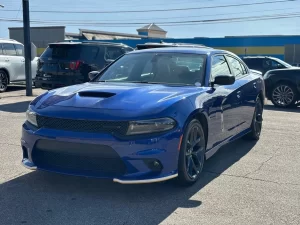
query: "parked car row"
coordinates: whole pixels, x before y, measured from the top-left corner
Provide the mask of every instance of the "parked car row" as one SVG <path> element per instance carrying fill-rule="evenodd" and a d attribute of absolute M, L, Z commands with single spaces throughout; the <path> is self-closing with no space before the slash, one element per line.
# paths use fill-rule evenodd
<path fill-rule="evenodd" d="M 147 49 L 173 47 L 198 48 L 200 47 L 208 49 L 212 48 L 203 45 L 187 43 L 152 43 L 138 44 L 135 49 L 121 43 L 99 42 L 93 42 L 85 41 L 83 42 L 65 42 L 51 43 L 39 58 L 34 57 L 32 61 L 32 76 L 35 86 L 41 88 L 49 90 L 52 89 L 87 82 L 97 75 L 101 70 L 124 54 L 133 51 L 138 51 Z M 300 99 L 300 68 L 291 65 L 277 58 L 265 56 L 247 56 L 241 58 L 243 61 L 252 72 L 263 76 L 266 83 L 266 96 L 276 107 L 288 107 L 295 106 Z M 0 40 L 0 92 L 5 91 L 9 83 L 12 82 L 25 80 L 24 48 L 22 44 L 13 40 Z M 243 73 L 243 67 L 239 73 Z"/>

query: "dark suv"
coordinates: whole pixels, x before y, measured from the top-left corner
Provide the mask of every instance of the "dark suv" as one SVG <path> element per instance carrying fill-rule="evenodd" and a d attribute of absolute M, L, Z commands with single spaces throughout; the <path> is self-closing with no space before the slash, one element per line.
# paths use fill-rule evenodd
<path fill-rule="evenodd" d="M 134 50 L 134 49 L 126 45 L 120 43 L 98 42 L 60 42 L 51 44 L 48 47 L 39 58 L 37 68 L 37 74 L 35 80 L 35 86 L 44 89 L 50 89 L 82 83 L 89 81 L 88 75 L 90 71 L 100 70 L 120 56 L 126 53 Z"/>
<path fill-rule="evenodd" d="M 276 69 L 281 69 L 292 68 L 293 66 L 277 58 L 265 56 L 245 56 L 247 57 L 242 57 L 242 59 L 250 69 L 256 70 L 262 72 L 263 76 L 267 71 L 271 70 Z"/>

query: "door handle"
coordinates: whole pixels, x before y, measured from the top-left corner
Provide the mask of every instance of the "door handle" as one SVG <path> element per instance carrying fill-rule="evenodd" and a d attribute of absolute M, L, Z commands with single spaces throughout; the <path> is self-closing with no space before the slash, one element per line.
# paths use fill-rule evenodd
<path fill-rule="evenodd" d="M 25 59 L 22 59 L 21 62 L 25 62 Z"/>
<path fill-rule="evenodd" d="M 5 59 L 5 62 L 9 62 L 10 60 L 9 59 Z"/>
<path fill-rule="evenodd" d="M 241 96 L 241 91 L 238 91 L 237 94 L 237 98 L 240 98 Z"/>

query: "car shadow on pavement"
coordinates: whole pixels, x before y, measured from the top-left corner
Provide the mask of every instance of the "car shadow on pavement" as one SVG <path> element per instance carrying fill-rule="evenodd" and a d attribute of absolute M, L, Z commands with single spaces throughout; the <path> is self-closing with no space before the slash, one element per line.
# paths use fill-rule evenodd
<path fill-rule="evenodd" d="M 191 199 L 200 190 L 222 174 L 226 170 L 238 161 L 252 149 L 256 142 L 248 142 L 243 140 L 239 140 L 224 147 L 214 156 L 206 162 L 202 175 L 201 180 L 194 185 L 189 187 L 181 187 L 176 185 L 174 181 L 170 181 L 162 183 L 138 185 L 123 185 L 104 180 L 60 175 L 38 171 L 29 173 L 16 178 L 0 185 L 0 217 L 3 224 L 62 224 L 66 225 L 83 224 L 158 224 L 162 222 L 179 208 L 197 208 L 197 213 L 201 213 L 201 206 L 206 203 L 201 201 L 201 191 L 196 201 Z"/>
<path fill-rule="evenodd" d="M 23 102 L 19 102 L 4 104 L 0 105 L 0 111 L 8 112 L 13 113 L 22 113 L 26 112 L 27 108 L 31 101 L 21 101 Z"/>
<path fill-rule="evenodd" d="M 7 88 L 6 92 L 10 92 L 24 90 L 26 89 L 26 86 L 24 85 L 9 85 Z"/>

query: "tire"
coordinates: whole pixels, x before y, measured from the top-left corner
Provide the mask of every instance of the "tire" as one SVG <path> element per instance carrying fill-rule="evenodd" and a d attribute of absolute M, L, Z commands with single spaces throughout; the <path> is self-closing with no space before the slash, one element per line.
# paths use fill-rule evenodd
<path fill-rule="evenodd" d="M 9 82 L 9 78 L 8 75 L 4 70 L 0 70 L 0 93 L 3 92 L 4 92 L 8 89 L 7 88 Z"/>
<path fill-rule="evenodd" d="M 197 119 L 193 119 L 188 125 L 184 132 L 181 144 L 179 156 L 178 169 L 178 181 L 180 185 L 188 186 L 194 184 L 199 178 L 202 171 L 205 159 L 205 154 L 206 144 L 205 135 L 201 124 Z"/>
<path fill-rule="evenodd" d="M 260 139 L 261 132 L 262 128 L 263 116 L 262 118 L 263 112 L 263 106 L 260 98 L 258 97 L 256 101 L 256 104 L 254 113 L 251 125 L 251 132 L 246 135 L 245 138 L 249 140 L 254 140 L 256 141 Z"/>
<path fill-rule="evenodd" d="M 286 108 L 295 106 L 295 104 L 297 100 L 297 92 L 296 88 L 292 85 L 284 82 L 285 83 L 279 83 L 274 86 L 271 92 L 271 100 L 274 105 L 275 106 L 281 108 Z"/>

